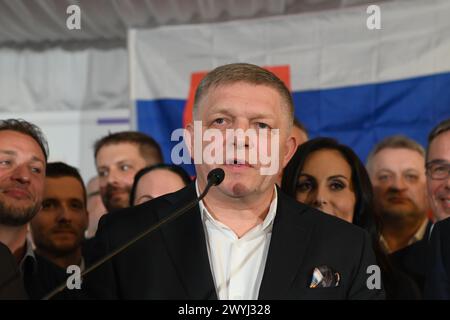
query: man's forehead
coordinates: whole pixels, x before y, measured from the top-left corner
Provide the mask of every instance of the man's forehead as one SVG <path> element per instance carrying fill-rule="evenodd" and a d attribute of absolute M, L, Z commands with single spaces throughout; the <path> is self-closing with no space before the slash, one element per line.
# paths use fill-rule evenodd
<path fill-rule="evenodd" d="M 24 154 L 23 152 L 18 151 L 15 149 L 2 149 L 0 145 L 0 155 L 4 155 L 16 158 L 16 157 L 20 157 L 29 162 L 38 163 L 45 167 L 46 163 L 44 159 L 41 155 L 34 155 L 32 152 Z"/>
<path fill-rule="evenodd" d="M 112 151 L 116 149 L 132 149 L 138 151 L 139 149 L 139 145 L 136 143 L 128 142 L 124 141 L 126 142 L 118 142 L 110 143 L 106 144 L 99 149 L 98 153 L 100 153 L 103 151 Z"/>
<path fill-rule="evenodd" d="M 377 153 L 374 157 L 374 165 L 377 170 L 389 169 L 393 170 L 396 169 L 400 169 L 405 170 L 409 168 L 414 169 L 423 169 L 425 160 L 421 154 L 414 150 L 403 148 L 385 148 Z"/>
<path fill-rule="evenodd" d="M 236 83 L 223 84 L 209 88 L 205 94 L 200 101 L 199 105 L 202 107 L 209 106 L 211 100 L 215 101 L 218 97 L 223 98 L 238 98 L 242 97 L 248 99 L 256 101 L 260 100 L 263 101 L 272 100 L 278 104 L 283 103 L 281 94 L 274 88 L 270 86 L 263 84 L 255 84 L 244 82 L 234 82 Z M 249 93 L 251 91 L 259 91 L 259 95 L 253 95 Z"/>
<path fill-rule="evenodd" d="M 64 176 L 60 177 L 45 177 L 45 192 L 46 196 L 49 194 L 62 194 L 63 196 L 67 195 L 67 197 L 73 197 L 74 194 L 79 194 L 80 198 L 83 198 L 84 189 L 81 183 L 77 178 L 70 176 Z"/>
<path fill-rule="evenodd" d="M 435 137 L 431 143 L 429 149 L 429 161 L 436 159 L 439 159 L 450 160 L 450 131 L 447 131 Z"/>
<path fill-rule="evenodd" d="M 22 156 L 24 155 L 32 160 L 39 161 L 43 162 L 45 165 L 45 156 L 43 151 L 38 143 L 31 137 L 25 134 L 11 130 L 0 130 L 0 151 L 5 154 L 8 154 L 12 156 Z"/>
<path fill-rule="evenodd" d="M 144 160 L 140 152 L 138 145 L 133 143 L 128 143 L 124 142 L 126 143 L 109 144 L 102 147 L 99 151 L 97 155 L 96 161 L 98 166 L 105 165 L 111 165 L 118 164 L 123 162 L 136 161 Z"/>

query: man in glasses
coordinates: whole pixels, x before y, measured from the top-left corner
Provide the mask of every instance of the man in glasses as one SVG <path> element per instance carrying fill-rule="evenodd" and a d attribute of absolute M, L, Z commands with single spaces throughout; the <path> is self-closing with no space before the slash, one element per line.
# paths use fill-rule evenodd
<path fill-rule="evenodd" d="M 450 217 L 450 181 L 449 177 L 450 167 L 450 119 L 447 119 L 439 124 L 431 133 L 428 140 L 427 161 L 426 167 L 427 171 L 427 180 L 428 194 L 435 220 L 439 221 Z"/>
<path fill-rule="evenodd" d="M 450 119 L 447 119 L 434 128 L 430 134 L 428 139 L 427 162 L 426 166 L 427 172 L 427 177 L 428 195 L 435 219 L 438 221 L 433 228 L 431 240 L 431 246 L 425 291 L 426 298 L 431 299 L 450 299 L 450 196 Z"/>

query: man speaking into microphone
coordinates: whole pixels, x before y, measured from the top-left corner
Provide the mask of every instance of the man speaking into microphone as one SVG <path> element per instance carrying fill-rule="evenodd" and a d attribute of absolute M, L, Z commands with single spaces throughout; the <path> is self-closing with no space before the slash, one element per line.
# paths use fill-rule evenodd
<path fill-rule="evenodd" d="M 289 91 L 282 81 L 269 71 L 254 65 L 239 63 L 218 67 L 206 75 L 196 91 L 193 113 L 194 123 L 187 125 L 186 140 L 196 167 L 197 180 L 180 191 L 154 199 L 141 205 L 106 215 L 101 219 L 96 239 L 102 255 L 108 254 L 147 229 L 166 219 L 175 211 L 196 200 L 208 185 L 208 174 L 215 168 L 223 169 L 225 176 L 223 182 L 212 188 L 203 199 L 190 210 L 134 244 L 86 277 L 85 287 L 95 298 L 116 299 L 329 299 L 375 299 L 385 297 L 382 286 L 368 286 L 371 268 L 376 264 L 367 233 L 358 227 L 299 203 L 285 195 L 275 184 L 280 173 L 295 152 L 296 142 L 291 133 L 294 115 L 293 101 Z M 260 157 L 264 150 L 276 164 L 276 170 L 267 170 L 272 165 Z M 200 140 L 201 149 L 194 144 Z"/>

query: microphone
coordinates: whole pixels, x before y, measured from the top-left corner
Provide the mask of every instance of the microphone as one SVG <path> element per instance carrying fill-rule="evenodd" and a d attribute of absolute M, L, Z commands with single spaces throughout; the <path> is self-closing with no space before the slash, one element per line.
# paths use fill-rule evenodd
<path fill-rule="evenodd" d="M 223 169 L 219 168 L 215 168 L 208 173 L 207 178 L 207 184 L 204 191 L 200 196 L 181 208 L 180 208 L 170 215 L 141 233 L 102 258 L 82 272 L 80 276 L 82 278 L 105 263 L 137 242 L 161 227 L 161 226 L 174 220 L 194 207 L 205 197 L 211 187 L 219 185 L 225 179 L 225 173 Z M 52 298 L 57 294 L 66 288 L 66 282 L 64 282 L 43 298 L 42 300 L 48 300 Z"/>
<path fill-rule="evenodd" d="M 204 194 L 210 187 L 210 186 L 208 187 L 209 184 L 211 184 L 211 186 L 217 186 L 217 185 L 221 184 L 225 177 L 225 174 L 223 169 L 217 168 L 210 171 L 207 176 L 208 185 L 207 186 L 205 189 Z"/>

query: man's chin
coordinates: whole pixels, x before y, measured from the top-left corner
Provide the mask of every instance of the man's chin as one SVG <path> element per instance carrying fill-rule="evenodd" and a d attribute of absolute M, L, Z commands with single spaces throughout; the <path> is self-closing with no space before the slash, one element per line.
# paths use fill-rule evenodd
<path fill-rule="evenodd" d="M 127 200 L 121 200 L 119 201 L 115 200 L 117 201 L 112 201 L 107 204 L 106 207 L 108 210 L 108 212 L 116 211 L 121 209 L 129 207 L 129 201 Z"/>
<path fill-rule="evenodd" d="M 60 241 L 62 242 L 58 242 L 54 243 L 51 250 L 55 256 L 59 257 L 63 257 L 70 254 L 72 254 L 81 246 L 75 241 Z"/>
<path fill-rule="evenodd" d="M 396 218 L 411 217 L 415 216 L 416 217 L 420 216 L 421 214 L 417 209 L 413 208 L 410 207 L 412 206 L 389 206 L 391 207 L 387 207 L 384 211 L 386 215 L 392 218 Z"/>
<path fill-rule="evenodd" d="M 10 205 L 6 206 L 0 203 L 0 224 L 17 227 L 22 226 L 26 224 L 31 221 L 34 216 L 36 215 L 39 210 L 39 206 L 16 206 Z"/>

